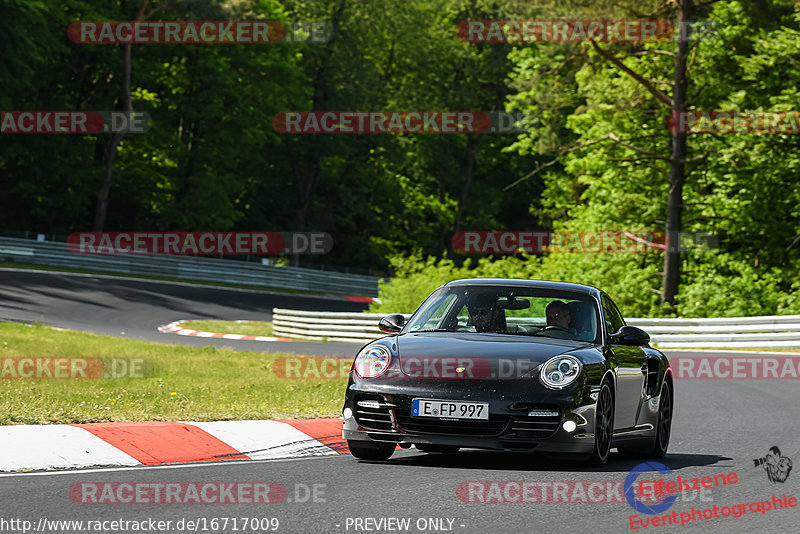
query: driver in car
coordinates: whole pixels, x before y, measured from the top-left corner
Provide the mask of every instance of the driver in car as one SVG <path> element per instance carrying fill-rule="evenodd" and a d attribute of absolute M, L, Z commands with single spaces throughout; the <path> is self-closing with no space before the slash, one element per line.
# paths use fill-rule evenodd
<path fill-rule="evenodd" d="M 546 321 L 548 327 L 557 327 L 573 335 L 577 335 L 577 331 L 573 328 L 570 327 L 571 319 L 571 315 L 570 310 L 566 303 L 556 300 L 548 304 L 546 308 Z"/>
<path fill-rule="evenodd" d="M 479 295 L 467 306 L 474 325 L 477 332 L 500 332 L 506 330 L 504 311 L 497 306 L 497 300 L 496 296 L 490 295 Z"/>

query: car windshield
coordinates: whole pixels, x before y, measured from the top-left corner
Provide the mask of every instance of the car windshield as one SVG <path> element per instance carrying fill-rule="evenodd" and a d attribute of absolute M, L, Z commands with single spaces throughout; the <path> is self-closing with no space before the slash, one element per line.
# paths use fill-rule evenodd
<path fill-rule="evenodd" d="M 556 290 L 522 286 L 457 285 L 440 288 L 417 311 L 406 326 L 403 332 L 452 332 L 510 334 L 524 336 L 536 336 L 594 342 L 599 338 L 597 305 L 594 299 L 585 294 Z"/>

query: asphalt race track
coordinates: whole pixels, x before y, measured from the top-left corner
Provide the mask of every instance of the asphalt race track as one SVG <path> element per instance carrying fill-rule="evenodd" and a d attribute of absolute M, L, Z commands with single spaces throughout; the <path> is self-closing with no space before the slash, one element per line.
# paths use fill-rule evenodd
<path fill-rule="evenodd" d="M 31 521 L 34 529 L 43 520 L 173 521 L 165 532 L 445 532 L 470 533 L 683 532 L 738 532 L 781 533 L 797 531 L 800 507 L 761 512 L 750 508 L 744 515 L 697 520 L 681 525 L 631 529 L 630 516 L 636 514 L 641 519 L 681 513 L 772 500 L 772 496 L 800 499 L 800 468 L 796 467 L 785 482 L 770 482 L 764 469 L 753 464 L 774 446 L 794 462 L 800 461 L 800 391 L 795 380 L 739 380 L 676 379 L 673 430 L 669 453 L 661 462 L 673 471 L 666 480 L 699 478 L 734 472 L 738 477 L 736 484 L 680 495 L 669 509 L 657 515 L 638 514 L 625 500 L 623 484 L 629 472 L 642 461 L 620 458 L 615 452 L 605 468 L 592 469 L 566 457 L 544 457 L 533 454 L 465 451 L 455 454 L 425 454 L 413 449 L 398 451 L 388 463 L 360 462 L 348 455 L 279 460 L 0 475 L 0 532 L 22 532 L 20 524 L 2 523 L 14 519 Z M 75 329 L 171 343 L 208 343 L 155 332 L 155 326 L 172 320 L 199 317 L 231 319 L 268 319 L 271 307 L 356 310 L 362 306 L 339 300 L 56 274 L 2 271 L 0 275 L 0 317 L 21 320 L 34 320 Z M 278 482 L 287 488 L 286 498 L 275 504 L 78 504 L 71 486 L 83 482 L 146 483 L 195 482 Z M 469 502 L 469 494 L 456 492 L 472 481 L 487 489 L 474 494 L 491 500 L 490 481 L 538 482 L 552 489 L 547 483 L 606 482 L 612 502 L 516 502 Z M 315 354 L 335 355 L 351 349 L 347 345 L 312 343 L 257 343 L 253 350 L 315 350 Z M 233 528 L 232 519 L 278 518 L 278 529 L 262 528 Z M 520 500 L 519 490 L 493 498 Z M 109 523 L 97 532 L 126 532 Z M 49 528 L 48 532 L 79 532 L 74 528 Z M 645 473 L 639 479 L 654 480 L 664 475 Z M 388 518 L 409 519 L 408 528 L 404 527 Z M 187 520 L 197 522 L 196 529 L 185 525 Z M 242 342 L 224 341 L 238 349 Z"/>
<path fill-rule="evenodd" d="M 276 517 L 280 522 L 279 532 L 438 532 L 433 529 L 416 530 L 415 522 L 432 518 L 453 519 L 451 533 L 521 533 L 630 532 L 629 518 L 635 511 L 625 502 L 597 503 L 464 503 L 456 496 L 456 488 L 465 481 L 607 481 L 620 484 L 639 461 L 618 458 L 615 453 L 606 467 L 597 471 L 565 459 L 549 459 L 527 454 L 466 451 L 456 454 L 426 455 L 413 449 L 398 451 L 388 463 L 359 462 L 346 455 L 279 461 L 258 461 L 166 467 L 0 476 L 3 518 L 15 517 L 36 522 L 41 518 L 52 520 L 141 520 L 149 518 L 172 521 L 238 517 Z M 799 474 L 793 472 L 784 483 L 770 482 L 763 469 L 754 467 L 753 459 L 764 455 L 773 444 L 796 462 L 800 455 L 796 409 L 800 401 L 800 391 L 792 381 L 687 380 L 676 383 L 675 422 L 670 450 L 663 463 L 683 478 L 697 478 L 732 472 L 739 476 L 736 484 L 679 497 L 668 512 L 728 506 L 772 499 L 772 495 L 798 498 Z M 86 482 L 279 482 L 287 488 L 287 501 L 272 505 L 120 504 L 75 504 L 68 493 L 73 483 Z M 780 533 L 797 531 L 798 507 L 781 510 L 710 519 L 681 526 L 655 527 L 639 530 L 649 532 L 741 532 Z M 390 518 L 411 518 L 411 529 L 355 529 L 355 518 Z M 303 501 L 308 490 L 318 485 L 317 502 Z"/>
<path fill-rule="evenodd" d="M 156 329 L 159 325 L 182 319 L 271 320 L 273 307 L 284 308 L 333 311 L 364 311 L 367 305 L 335 296 L 315 296 L 260 292 L 216 287 L 69 273 L 0 269 L 0 320 L 37 321 L 52 326 L 128 338 L 165 343 L 204 346 L 213 342 L 218 347 L 230 347 L 240 350 L 264 351 L 333 356 L 353 356 L 360 344 L 339 344 L 326 346 L 315 342 L 259 342 L 200 338 L 160 333 Z"/>

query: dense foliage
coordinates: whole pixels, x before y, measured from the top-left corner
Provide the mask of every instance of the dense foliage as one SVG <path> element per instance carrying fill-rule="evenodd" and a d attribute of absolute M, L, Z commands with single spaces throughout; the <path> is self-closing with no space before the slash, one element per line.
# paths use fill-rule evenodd
<path fill-rule="evenodd" d="M 673 95 L 676 39 L 645 43 L 469 43 L 457 38 L 459 21 L 494 19 L 677 19 L 676 3 L 663 0 L 535 3 L 491 0 L 409 1 L 311 0 L 0 0 L 0 24 L 6 37 L 0 47 L 0 110 L 119 110 L 123 101 L 124 45 L 71 43 L 66 28 L 76 20 L 132 20 L 141 12 L 151 20 L 238 20 L 327 21 L 333 37 L 326 42 L 289 42 L 278 44 L 135 44 L 131 51 L 131 101 L 134 109 L 150 113 L 154 126 L 147 134 L 127 135 L 117 149 L 103 230 L 161 230 L 324 231 L 334 236 L 334 250 L 325 256 L 301 258 L 303 263 L 389 274 L 394 279 L 382 286 L 380 310 L 411 312 L 433 288 L 452 278 L 480 276 L 539 278 L 592 283 L 611 293 L 628 316 L 680 314 L 690 316 L 800 313 L 800 136 L 788 134 L 688 135 L 681 229 L 716 235 L 718 248 L 681 253 L 680 289 L 673 305 L 661 305 L 663 254 L 565 254 L 468 257 L 451 250 L 450 237 L 459 230 L 665 230 L 672 142 L 667 122 L 671 110 L 641 84 L 643 78 L 664 95 Z M 706 31 L 694 33 L 687 61 L 687 103 L 696 110 L 800 110 L 800 5 L 790 0 L 697 2 L 692 15 Z M 63 234 L 92 229 L 110 139 L 107 135 L 1 135 L 0 140 L 0 229 Z M 537 119 L 524 134 L 289 135 L 276 132 L 272 117 L 284 110 L 502 110 L 523 112 Z"/>

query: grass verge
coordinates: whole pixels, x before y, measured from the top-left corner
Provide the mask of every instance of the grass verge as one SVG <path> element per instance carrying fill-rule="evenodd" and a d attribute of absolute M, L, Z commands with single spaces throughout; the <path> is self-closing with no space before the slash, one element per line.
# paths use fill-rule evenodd
<path fill-rule="evenodd" d="M 130 340 L 35 325 L 0 323 L 0 424 L 84 423 L 114 421 L 179 420 L 225 420 L 339 417 L 346 386 L 345 379 L 280 379 L 273 371 L 276 361 L 280 364 L 282 358 L 297 356 L 277 353 L 240 352 L 217 348 L 212 344 L 204 348 L 178 346 Z M 9 371 L 19 364 L 18 358 L 98 358 L 144 358 L 152 367 L 151 375 L 143 378 L 54 379 L 12 379 Z"/>

